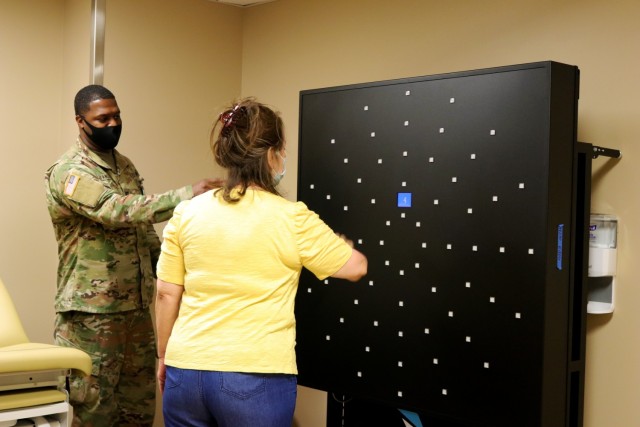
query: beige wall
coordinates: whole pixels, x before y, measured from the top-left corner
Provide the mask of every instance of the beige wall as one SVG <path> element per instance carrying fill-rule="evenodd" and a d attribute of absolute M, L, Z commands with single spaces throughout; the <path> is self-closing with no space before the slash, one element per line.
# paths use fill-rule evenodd
<path fill-rule="evenodd" d="M 51 341 L 53 320 L 53 299 L 55 284 L 56 247 L 44 200 L 43 185 L 44 172 L 59 150 L 61 127 L 60 113 L 62 100 L 63 58 L 61 50 L 63 43 L 64 1 L 36 0 L 28 2 L 0 0 L 0 148 L 2 163 L 0 167 L 0 192 L 2 203 L 0 210 L 0 274 L 19 309 L 28 334 L 34 339 Z"/>
<path fill-rule="evenodd" d="M 90 83 L 90 40 L 91 28 L 91 1 L 83 0 L 66 0 L 57 2 L 62 4 L 64 11 L 63 31 L 64 37 L 60 53 L 63 62 L 62 81 L 60 85 L 52 81 L 51 84 L 57 85 L 61 91 L 61 100 L 59 121 L 61 126 L 61 137 L 57 139 L 55 152 L 49 160 L 50 164 L 64 151 L 68 148 L 78 135 L 78 129 L 74 117 L 73 99 L 77 91 L 83 86 Z"/>
<path fill-rule="evenodd" d="M 213 162 L 208 143 L 209 131 L 221 108 L 239 95 L 242 46 L 242 9 L 213 3 L 205 0 L 108 0 L 105 57 L 105 85 L 113 90 L 118 98 L 124 121 L 121 148 L 134 162 L 145 179 L 145 189 L 149 192 L 157 192 L 196 181 L 219 171 Z"/>
<path fill-rule="evenodd" d="M 239 95 L 254 95 L 281 110 L 285 119 L 291 159 L 283 185 L 290 199 L 295 198 L 299 90 L 547 60 L 576 64 L 581 70 L 579 140 L 623 150 L 624 158 L 618 162 L 601 158 L 594 161 L 593 211 L 620 215 L 617 305 L 614 315 L 589 316 L 585 427 L 629 427 L 639 423 L 640 345 L 635 335 L 640 325 L 640 311 L 633 308 L 640 296 L 634 278 L 640 274 L 640 265 L 634 263 L 640 229 L 640 200 L 630 183 L 640 182 L 640 169 L 632 165 L 639 151 L 634 141 L 640 134 L 640 83 L 634 78 L 640 69 L 640 31 L 636 25 L 640 4 L 634 0 L 618 0 L 614 3 L 597 0 L 500 0 L 472 1 L 396 0 L 392 2 L 369 0 L 279 0 L 245 10 L 201 0 L 108 0 L 104 83 L 117 95 L 125 119 L 121 148 L 138 165 L 149 192 L 162 191 L 215 173 L 207 146 L 207 133 L 222 104 Z M 76 134 L 71 103 L 76 90 L 89 82 L 89 0 L 0 0 L 0 148 L 4 154 L 0 175 L 0 273 L 14 299 L 31 339 L 50 342 L 56 256 L 53 235 L 44 203 L 42 177 L 48 165 L 72 142 Z M 325 393 L 301 388 L 296 420 L 297 427 L 324 427 Z"/>

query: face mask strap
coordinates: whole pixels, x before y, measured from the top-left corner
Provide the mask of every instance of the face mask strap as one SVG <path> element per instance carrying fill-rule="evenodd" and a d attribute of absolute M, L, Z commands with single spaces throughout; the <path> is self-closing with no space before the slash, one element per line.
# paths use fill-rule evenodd
<path fill-rule="evenodd" d="M 286 171 L 286 157 L 282 156 L 282 155 L 279 150 L 277 153 L 283 160 L 283 166 L 282 164 L 283 170 L 280 172 L 275 172 L 274 179 L 274 186 L 277 186 L 285 175 Z"/>

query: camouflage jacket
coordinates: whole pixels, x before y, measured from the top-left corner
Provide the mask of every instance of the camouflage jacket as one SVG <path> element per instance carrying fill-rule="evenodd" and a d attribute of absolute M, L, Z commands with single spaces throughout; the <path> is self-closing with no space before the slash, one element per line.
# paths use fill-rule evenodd
<path fill-rule="evenodd" d="M 155 282 L 155 268 L 160 249 L 160 242 L 152 224 L 168 220 L 179 202 L 193 197 L 192 187 L 188 186 L 160 194 L 144 195 L 142 180 L 132 162 L 126 157 L 115 151 L 116 170 L 114 170 L 97 155 L 78 140 L 75 146 L 69 149 L 45 174 L 46 199 L 58 246 L 57 291 L 55 301 L 56 312 L 76 310 L 93 313 L 113 313 L 149 306 L 152 300 Z"/>

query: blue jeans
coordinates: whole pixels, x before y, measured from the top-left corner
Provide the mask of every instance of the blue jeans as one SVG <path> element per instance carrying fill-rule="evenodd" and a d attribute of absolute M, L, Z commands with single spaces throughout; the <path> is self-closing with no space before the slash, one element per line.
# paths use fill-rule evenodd
<path fill-rule="evenodd" d="M 165 386 L 163 396 L 163 411 L 165 427 L 290 427 L 292 423 L 297 393 L 297 379 L 295 375 L 275 374 L 261 374 L 209 371 L 183 369 L 167 366 Z"/>

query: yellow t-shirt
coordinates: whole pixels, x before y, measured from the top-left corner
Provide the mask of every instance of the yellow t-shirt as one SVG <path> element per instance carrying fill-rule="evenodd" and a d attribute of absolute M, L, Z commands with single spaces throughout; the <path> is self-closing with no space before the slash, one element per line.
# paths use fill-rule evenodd
<path fill-rule="evenodd" d="M 180 311 L 168 343 L 165 359 L 167 365 L 188 369 L 242 372 L 296 374 L 294 301 L 301 269 L 305 267 L 322 280 L 338 271 L 351 256 L 352 249 L 302 202 L 292 202 L 267 192 L 249 189 L 238 204 L 229 204 L 211 191 L 178 205 L 171 220 L 164 229 L 164 240 L 157 270 L 158 277 L 163 281 L 185 286 Z"/>

